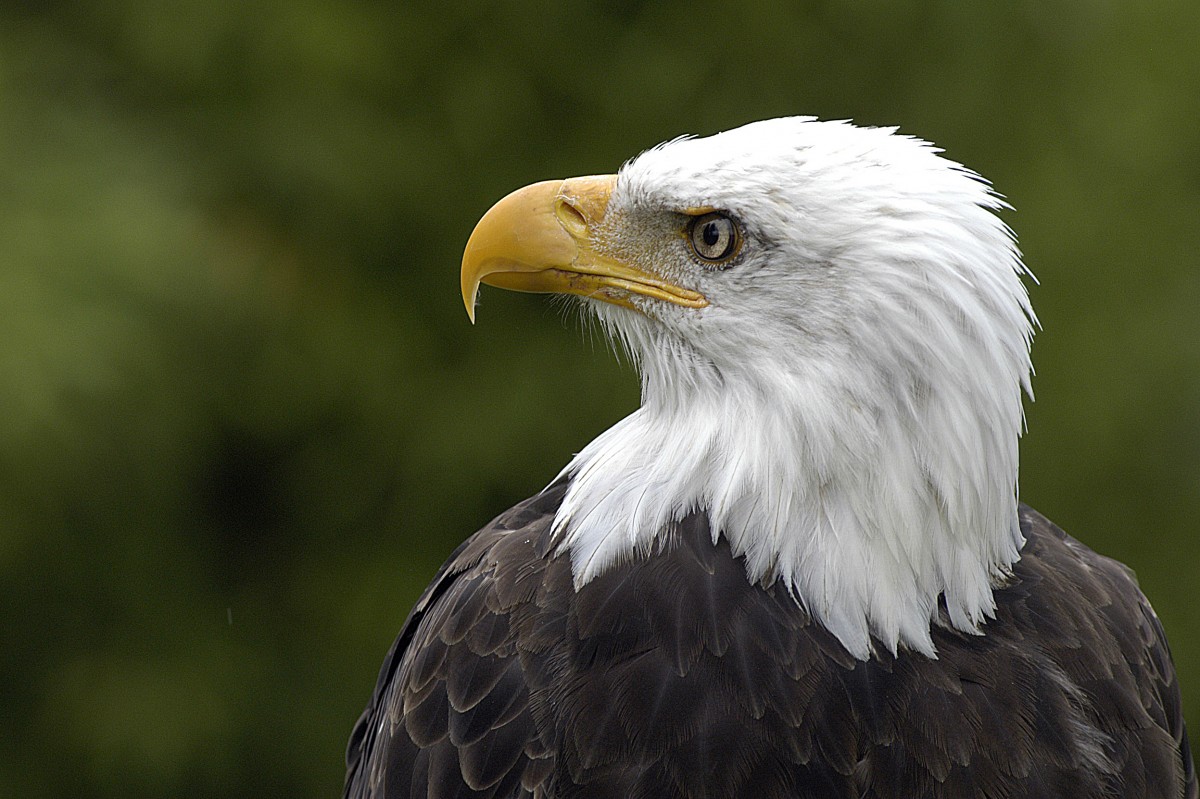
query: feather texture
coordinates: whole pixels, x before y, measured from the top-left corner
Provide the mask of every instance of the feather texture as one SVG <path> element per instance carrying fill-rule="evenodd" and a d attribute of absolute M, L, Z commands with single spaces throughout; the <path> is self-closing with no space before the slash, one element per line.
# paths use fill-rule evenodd
<path fill-rule="evenodd" d="M 747 582 L 744 562 L 722 539 L 714 547 L 706 516 L 693 513 L 672 526 L 660 551 L 606 572 L 576 591 L 568 556 L 554 555 L 551 522 L 568 485 L 560 483 L 508 512 L 472 537 L 451 557 L 415 608 L 385 662 L 374 697 L 355 729 L 348 751 L 347 799 L 414 799 L 426 797 L 729 797 L 848 798 L 1197 797 L 1197 785 L 1181 714 L 1179 690 L 1159 622 L 1124 566 L 1095 554 L 1025 506 L 1020 525 L 1026 542 L 1009 584 L 996 592 L 996 615 L 981 636 L 935 626 L 936 660 L 906 650 L 858 660 L 781 589 Z"/>

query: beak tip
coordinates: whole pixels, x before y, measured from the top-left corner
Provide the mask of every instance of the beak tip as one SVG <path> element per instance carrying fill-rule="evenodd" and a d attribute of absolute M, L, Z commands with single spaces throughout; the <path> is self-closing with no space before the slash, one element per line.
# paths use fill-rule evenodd
<path fill-rule="evenodd" d="M 464 267 L 463 280 L 461 286 L 461 295 L 467 315 L 473 325 L 475 322 L 475 309 L 479 285 L 479 281 L 477 277 L 473 280 L 468 279 L 466 271 L 466 265 L 464 262 Z"/>

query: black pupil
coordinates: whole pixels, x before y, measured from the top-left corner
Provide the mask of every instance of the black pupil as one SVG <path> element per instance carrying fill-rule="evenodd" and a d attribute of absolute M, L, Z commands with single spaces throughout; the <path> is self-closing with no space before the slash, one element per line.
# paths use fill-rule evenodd
<path fill-rule="evenodd" d="M 710 221 L 704 225 L 702 232 L 703 243 L 708 247 L 714 247 L 719 241 L 721 237 L 720 231 L 718 223 L 714 221 Z"/>

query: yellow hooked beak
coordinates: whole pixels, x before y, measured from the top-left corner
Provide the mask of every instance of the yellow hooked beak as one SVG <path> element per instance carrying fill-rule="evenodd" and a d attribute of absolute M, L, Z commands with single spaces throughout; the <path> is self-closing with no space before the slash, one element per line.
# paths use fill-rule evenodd
<path fill-rule="evenodd" d="M 477 224 L 464 251 L 461 275 L 462 298 L 473 323 L 476 294 L 481 282 L 511 290 L 544 293 L 565 293 L 594 298 L 637 310 L 630 300 L 635 294 L 697 309 L 708 304 L 704 296 L 593 250 L 592 231 L 604 218 L 617 177 L 609 175 L 540 182 L 515 191 L 496 203 Z"/>

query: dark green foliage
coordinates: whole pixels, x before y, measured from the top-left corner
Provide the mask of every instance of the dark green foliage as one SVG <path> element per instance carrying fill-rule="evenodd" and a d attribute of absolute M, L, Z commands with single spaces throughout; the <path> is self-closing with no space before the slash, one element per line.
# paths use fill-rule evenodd
<path fill-rule="evenodd" d="M 1042 285 L 1032 292 L 1045 329 L 1035 343 L 1037 397 L 1023 449 L 1022 497 L 1095 549 L 1134 566 L 1172 641 L 1190 720 L 1200 729 L 1200 291 L 1200 5 L 1176 0 L 1145 7 L 1097 2 L 524 3 L 409 3 L 84 0 L 0 5 L 0 609 L 0 785 L 14 797 L 334 796 L 341 789 L 341 749 L 408 608 L 453 546 L 492 516 L 546 484 L 576 449 L 637 404 L 635 377 L 544 299 L 485 290 L 474 330 L 457 297 L 460 251 L 475 220 L 504 192 L 541 178 L 611 171 L 640 149 L 683 132 L 707 133 L 766 116 L 800 113 L 903 126 L 988 176 L 1019 210 L 1008 216 Z"/>

